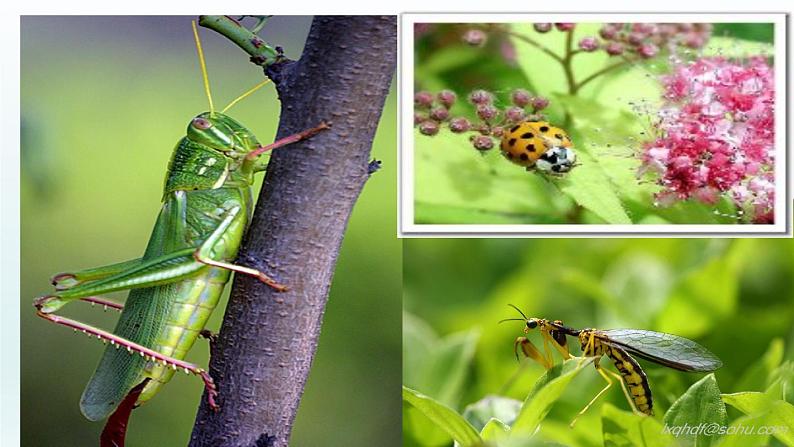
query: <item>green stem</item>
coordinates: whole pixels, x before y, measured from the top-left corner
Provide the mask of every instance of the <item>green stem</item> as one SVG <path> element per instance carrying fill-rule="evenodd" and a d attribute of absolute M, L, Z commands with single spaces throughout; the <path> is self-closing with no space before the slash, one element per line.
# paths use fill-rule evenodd
<path fill-rule="evenodd" d="M 577 53 L 572 49 L 573 43 L 573 29 L 567 32 L 565 48 L 565 57 L 560 62 L 562 64 L 568 86 L 569 94 L 573 95 L 577 92 L 577 87 L 572 66 L 572 57 Z M 566 107 L 562 125 L 564 128 L 568 128 L 571 124 L 572 116 L 570 112 Z"/>
<path fill-rule="evenodd" d="M 284 59 L 281 53 L 275 48 L 270 46 L 258 36 L 235 20 L 228 16 L 199 16 L 199 25 L 213 30 L 224 36 L 234 43 L 251 56 L 251 62 L 260 66 L 267 67 Z"/>
<path fill-rule="evenodd" d="M 573 87 L 571 93 L 573 94 L 577 93 L 581 88 L 598 77 L 608 72 L 630 63 L 630 60 L 622 60 L 622 61 L 615 63 L 593 73 Z"/>
<path fill-rule="evenodd" d="M 537 48 L 554 59 L 561 63 L 563 62 L 563 58 L 546 47 L 533 39 L 529 37 L 522 34 L 516 33 L 508 29 L 504 29 L 503 32 L 508 35 L 512 37 L 516 38 L 536 47 Z"/>

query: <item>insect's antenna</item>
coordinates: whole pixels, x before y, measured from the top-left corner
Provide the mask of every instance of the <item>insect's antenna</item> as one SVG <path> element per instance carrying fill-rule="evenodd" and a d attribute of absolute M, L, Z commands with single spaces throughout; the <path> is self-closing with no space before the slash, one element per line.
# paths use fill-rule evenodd
<path fill-rule="evenodd" d="M 510 318 L 506 319 L 503 319 L 498 322 L 498 324 L 508 321 L 526 321 L 525 319 L 519 318 Z"/>
<path fill-rule="evenodd" d="M 191 22 L 195 42 L 199 59 L 200 66 L 202 73 L 205 91 L 209 104 L 210 114 L 214 114 L 214 106 L 211 94 L 208 76 L 205 61 L 204 55 L 200 39 L 198 33 L 195 21 Z"/>
<path fill-rule="evenodd" d="M 270 79 L 265 79 L 247 91 L 242 94 L 237 98 L 230 102 L 220 113 L 224 113 L 234 105 L 252 94 L 259 89 L 270 82 Z"/>
<path fill-rule="evenodd" d="M 528 319 L 524 313 L 518 308 L 514 305 L 513 304 L 509 304 L 507 305 L 513 308 L 519 312 L 522 316 L 524 320 L 524 321 L 528 320 Z"/>

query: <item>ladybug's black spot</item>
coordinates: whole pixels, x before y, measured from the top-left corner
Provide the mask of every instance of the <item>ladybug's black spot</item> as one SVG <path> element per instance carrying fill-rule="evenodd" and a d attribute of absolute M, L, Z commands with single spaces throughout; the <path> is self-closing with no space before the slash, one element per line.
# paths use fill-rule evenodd
<path fill-rule="evenodd" d="M 516 139 L 515 138 L 511 138 L 508 143 L 511 147 L 515 145 L 516 141 Z"/>
<path fill-rule="evenodd" d="M 555 134 L 555 136 L 554 134 L 555 138 L 562 140 L 563 138 L 564 137 L 560 134 Z"/>
<path fill-rule="evenodd" d="M 528 144 L 526 148 L 526 150 L 530 152 L 534 152 L 536 151 L 535 146 L 534 144 Z"/>
<path fill-rule="evenodd" d="M 515 132 L 519 129 L 520 125 L 516 125 L 510 129 L 511 134 L 512 133 Z"/>
<path fill-rule="evenodd" d="M 527 161 L 529 157 L 528 156 L 526 153 L 521 153 L 520 155 L 520 159 L 526 161 Z"/>
<path fill-rule="evenodd" d="M 534 137 L 534 135 L 532 133 L 528 132 L 521 135 L 522 140 L 523 139 L 530 139 Z"/>
<path fill-rule="evenodd" d="M 545 126 L 541 126 L 540 129 L 541 132 L 545 132 L 544 133 L 549 131 L 549 127 Z"/>

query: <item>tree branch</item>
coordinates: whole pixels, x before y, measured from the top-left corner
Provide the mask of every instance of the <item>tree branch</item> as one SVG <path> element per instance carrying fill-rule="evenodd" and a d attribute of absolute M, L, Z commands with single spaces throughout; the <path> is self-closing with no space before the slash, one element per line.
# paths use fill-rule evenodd
<path fill-rule="evenodd" d="M 278 49 L 274 48 L 269 45 L 253 32 L 242 26 L 240 23 L 228 16 L 199 16 L 199 25 L 213 30 L 223 35 L 237 45 L 251 56 L 250 61 L 255 64 L 266 67 L 282 60 L 283 57 Z"/>
<path fill-rule="evenodd" d="M 277 85 L 282 106 L 278 138 L 312 127 L 324 120 L 332 122 L 332 129 L 273 154 L 249 231 L 241 249 L 240 262 L 262 269 L 290 287 L 287 293 L 278 293 L 251 278 L 236 275 L 229 303 L 210 364 L 210 372 L 217 382 L 221 412 L 213 413 L 202 398 L 189 446 L 287 446 L 292 426 L 315 351 L 337 256 L 352 208 L 369 175 L 369 157 L 371 145 L 396 64 L 396 17 L 334 16 L 314 18 L 302 57 L 294 63 L 282 64 Z"/>

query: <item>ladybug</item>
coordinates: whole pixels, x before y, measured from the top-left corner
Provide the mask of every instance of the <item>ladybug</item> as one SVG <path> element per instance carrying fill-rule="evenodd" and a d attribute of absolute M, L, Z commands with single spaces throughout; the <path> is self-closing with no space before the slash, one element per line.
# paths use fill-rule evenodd
<path fill-rule="evenodd" d="M 563 129 L 556 127 L 545 121 L 525 121 L 514 126 L 505 132 L 502 137 L 500 149 L 504 157 L 514 163 L 525 167 L 529 170 L 534 169 L 546 173 L 558 174 L 570 171 L 575 166 L 576 155 L 572 148 L 573 144 L 569 136 Z"/>

